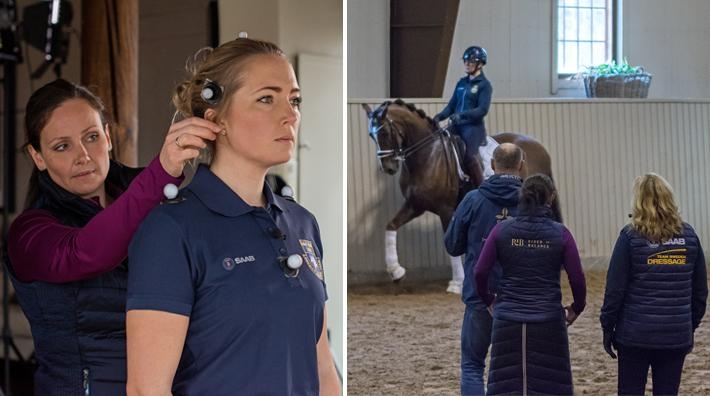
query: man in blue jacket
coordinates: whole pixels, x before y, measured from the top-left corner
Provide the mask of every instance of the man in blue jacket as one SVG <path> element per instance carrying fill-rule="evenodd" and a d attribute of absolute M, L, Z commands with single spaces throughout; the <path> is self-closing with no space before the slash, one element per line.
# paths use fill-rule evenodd
<path fill-rule="evenodd" d="M 458 134 L 464 141 L 466 145 L 466 151 L 463 165 L 468 175 L 473 177 L 476 185 L 482 183 L 482 172 L 478 152 L 481 145 L 485 143 L 486 133 L 484 118 L 488 112 L 490 106 L 492 94 L 492 87 L 482 70 L 487 61 L 487 52 L 483 47 L 473 46 L 466 49 L 462 57 L 467 75 L 460 79 L 449 102 L 445 108 L 434 117 L 434 121 L 439 122 L 449 117 L 452 127 L 452 133 Z"/>
<path fill-rule="evenodd" d="M 519 147 L 510 143 L 503 143 L 493 152 L 492 167 L 495 174 L 481 184 L 479 188 L 468 193 L 457 208 L 445 234 L 445 245 L 449 254 L 456 256 L 466 253 L 464 265 L 464 278 L 462 300 L 466 305 L 461 334 L 461 395 L 481 395 L 485 394 L 483 378 L 485 360 L 491 340 L 491 331 L 492 319 L 486 308 L 486 304 L 478 297 L 473 276 L 473 268 L 480 254 L 484 242 L 491 229 L 499 222 L 516 213 L 519 190 L 522 183 L 519 175 L 523 162 L 523 153 Z M 489 290 L 495 290 L 501 275 L 501 270 L 497 265 L 490 276 Z"/>

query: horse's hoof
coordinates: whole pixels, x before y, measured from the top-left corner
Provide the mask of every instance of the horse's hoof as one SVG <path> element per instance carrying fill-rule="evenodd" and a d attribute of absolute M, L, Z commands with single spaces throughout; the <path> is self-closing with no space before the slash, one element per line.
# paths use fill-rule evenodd
<path fill-rule="evenodd" d="M 460 295 L 462 292 L 462 281 L 458 281 L 450 280 L 446 292 L 448 293 Z"/>
<path fill-rule="evenodd" d="M 390 275 L 393 282 L 395 282 L 399 281 L 405 276 L 406 272 L 405 268 L 400 266 L 397 266 L 394 270 L 390 272 Z"/>

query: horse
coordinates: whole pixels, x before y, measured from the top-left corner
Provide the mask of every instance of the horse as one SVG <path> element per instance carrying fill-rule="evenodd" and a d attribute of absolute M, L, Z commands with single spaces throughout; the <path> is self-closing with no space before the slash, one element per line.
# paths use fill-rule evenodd
<path fill-rule="evenodd" d="M 387 271 L 394 282 L 401 281 L 407 270 L 399 264 L 396 246 L 397 229 L 427 211 L 438 215 L 444 233 L 458 204 L 468 190 L 478 187 L 483 178 L 473 176 L 469 182 L 463 182 L 457 158 L 462 157 L 457 151 L 457 139 L 449 133 L 447 128 L 441 128 L 420 109 L 397 98 L 396 102 L 386 101 L 373 111 L 368 104 L 361 104 L 368 117 L 368 133 L 375 143 L 379 169 L 392 176 L 400 170 L 399 183 L 404 202 L 396 214 L 386 225 L 385 240 L 385 259 Z M 542 173 L 552 177 L 550 156 L 544 146 L 532 137 L 509 132 L 499 134 L 492 137 L 498 144 L 507 142 L 516 144 L 523 150 L 525 159 L 520 175 L 523 179 L 529 174 Z M 460 294 L 463 280 L 463 267 L 461 258 L 451 257 L 452 277 L 446 292 Z M 558 222 L 562 220 L 557 198 L 553 203 L 553 215 Z"/>

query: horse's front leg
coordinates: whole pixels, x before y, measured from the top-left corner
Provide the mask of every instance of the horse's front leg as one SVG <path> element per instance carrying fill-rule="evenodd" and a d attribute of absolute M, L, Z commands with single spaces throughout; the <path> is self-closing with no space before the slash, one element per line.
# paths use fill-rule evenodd
<path fill-rule="evenodd" d="M 450 256 L 449 254 L 452 272 L 452 277 L 447 287 L 446 292 L 461 295 L 464 278 L 463 261 L 463 255 L 459 256 Z M 444 208 L 438 213 L 442 226 L 444 234 L 453 215 L 453 209 L 447 208 Z"/>
<path fill-rule="evenodd" d="M 385 260 L 387 270 L 393 281 L 398 281 L 402 279 L 407 271 L 399 264 L 397 250 L 397 230 L 403 225 L 422 214 L 422 210 L 414 208 L 407 200 L 392 220 L 386 225 L 385 240 Z"/>

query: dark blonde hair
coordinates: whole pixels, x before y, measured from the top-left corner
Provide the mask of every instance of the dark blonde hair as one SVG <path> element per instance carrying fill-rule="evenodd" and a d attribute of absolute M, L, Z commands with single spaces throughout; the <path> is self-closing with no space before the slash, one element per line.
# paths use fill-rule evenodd
<path fill-rule="evenodd" d="M 270 42 L 246 38 L 237 38 L 213 49 L 208 47 L 200 49 L 186 62 L 187 78 L 178 84 L 172 97 L 172 101 L 177 111 L 184 117 L 196 116 L 203 117 L 207 109 L 214 108 L 218 115 L 228 106 L 230 96 L 241 87 L 243 68 L 246 61 L 251 57 L 257 55 L 273 55 L 285 57 L 283 51 L 277 46 Z M 223 88 L 222 99 L 217 105 L 211 105 L 201 98 L 201 91 L 208 79 Z"/>
<path fill-rule="evenodd" d="M 634 196 L 632 204 L 631 226 L 651 241 L 664 241 L 680 233 L 682 228 L 682 220 L 674 196 L 672 188 L 668 182 L 660 175 L 653 173 L 648 173 L 636 178 L 634 182 Z"/>

